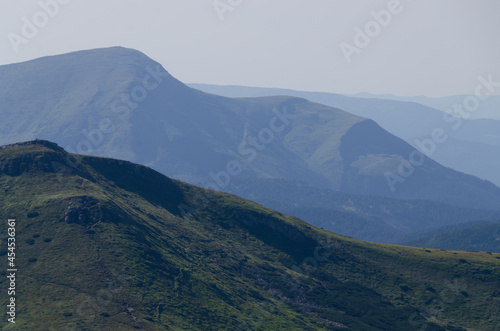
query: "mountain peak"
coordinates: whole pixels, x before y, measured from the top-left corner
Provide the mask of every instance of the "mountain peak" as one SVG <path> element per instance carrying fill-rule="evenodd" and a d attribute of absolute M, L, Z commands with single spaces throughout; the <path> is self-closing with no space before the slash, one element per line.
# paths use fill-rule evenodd
<path fill-rule="evenodd" d="M 55 151 L 64 151 L 60 146 L 53 142 L 45 140 L 39 139 L 28 141 L 15 143 L 2 146 L 0 146 L 0 152 L 1 154 L 1 150 L 8 149 L 13 149 L 18 147 L 29 146 L 37 146 L 37 145 L 46 147 L 51 149 Z"/>
<path fill-rule="evenodd" d="M 71 155 L 55 143 L 44 140 L 35 140 L 25 142 L 10 144 L 11 145 L 0 146 L 0 173 L 12 176 L 18 176 L 25 172 L 35 170 L 56 173 L 64 167 L 76 168 L 76 163 Z"/>
<path fill-rule="evenodd" d="M 24 62 L 0 66 L 0 69 L 4 69 L 9 67 L 22 65 L 25 66 L 29 64 L 38 65 L 50 62 L 63 63 L 69 60 L 76 60 L 80 63 L 84 64 L 93 63 L 99 63 L 110 62 L 116 65 L 124 63 L 134 63 L 139 65 L 146 64 L 157 63 L 145 54 L 137 50 L 118 46 L 115 47 L 99 48 L 85 50 L 81 50 L 62 54 L 46 56 Z"/>
<path fill-rule="evenodd" d="M 110 47 L 78 51 L 57 55 L 43 57 L 25 62 L 0 66 L 0 76 L 10 82 L 0 92 L 0 100 L 8 99 L 9 94 L 15 89 L 27 94 L 28 98 L 35 95 L 44 99 L 44 95 L 52 95 L 54 90 L 61 93 L 72 94 L 74 89 L 81 95 L 88 91 L 94 94 L 99 93 L 104 93 L 116 90 L 123 92 L 133 84 L 144 81 L 148 74 L 155 77 L 147 79 L 152 80 L 151 84 L 155 83 L 154 78 L 159 77 L 163 80 L 179 82 L 174 78 L 160 64 L 141 52 L 133 49 L 118 47 Z M 85 82 L 86 86 L 82 87 L 81 83 Z M 41 88 L 39 82 L 43 82 Z"/>

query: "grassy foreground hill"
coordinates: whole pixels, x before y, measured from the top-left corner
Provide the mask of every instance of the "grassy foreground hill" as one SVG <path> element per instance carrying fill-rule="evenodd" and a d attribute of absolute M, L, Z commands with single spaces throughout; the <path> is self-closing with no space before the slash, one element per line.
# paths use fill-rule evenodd
<path fill-rule="evenodd" d="M 298 219 L 278 213 L 238 197 L 200 188 L 170 179 L 148 168 L 125 161 L 69 154 L 55 144 L 43 140 L 5 146 L 0 149 L 0 214 L 3 219 L 16 218 L 16 325 L 8 323 L 5 314 L 0 323 L 1 330 L 368 330 L 494 330 L 500 328 L 500 254 L 450 251 L 368 243 L 318 229 Z M 0 304 L 5 307 L 8 284 L 2 267 Z M 7 222 L 3 222 L 1 256 L 7 262 Z"/>

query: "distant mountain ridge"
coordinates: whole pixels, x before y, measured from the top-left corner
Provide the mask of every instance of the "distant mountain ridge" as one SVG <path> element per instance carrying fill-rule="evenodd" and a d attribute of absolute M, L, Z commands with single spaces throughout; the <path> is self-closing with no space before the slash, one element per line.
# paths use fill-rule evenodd
<path fill-rule="evenodd" d="M 453 108 L 454 105 L 463 103 L 466 98 L 475 96 L 473 95 L 462 95 L 439 97 L 413 96 L 406 96 L 404 97 L 387 94 L 381 95 L 366 93 L 358 93 L 360 94 L 346 95 L 346 96 L 358 98 L 367 98 L 374 99 L 372 98 L 395 100 L 407 102 L 414 102 L 443 111 L 443 112 Z M 496 94 L 497 95 L 489 95 L 487 99 L 481 101 L 477 111 L 471 112 L 468 116 L 468 118 L 475 119 L 487 119 L 500 120 L 500 95 Z M 493 81 L 496 78 L 492 76 L 492 82 L 490 82 L 490 88 L 495 89 L 497 82 Z M 484 91 L 479 91 L 482 93 L 491 93 L 488 88 Z"/>
<path fill-rule="evenodd" d="M 438 248 L 455 249 L 471 251 L 475 251 L 500 252 L 500 221 L 494 222 L 479 222 L 444 232 L 435 235 L 429 236 L 406 242 L 405 244 L 413 246 Z"/>
<path fill-rule="evenodd" d="M 431 235 L 423 232 L 432 231 L 432 235 L 448 232 L 450 227 L 472 225 L 474 221 L 497 220 L 500 216 L 498 211 L 474 209 L 424 200 L 406 200 L 376 196 L 343 193 L 316 187 L 299 182 L 280 179 L 253 179 L 235 178 L 226 191 L 258 203 L 283 213 L 293 215 L 318 227 L 362 240 L 398 244 L 405 244 L 412 240 L 416 240 Z"/>
<path fill-rule="evenodd" d="M 223 86 L 204 84 L 189 84 L 189 86 L 208 92 L 229 97 L 259 97 L 273 95 L 287 95 L 299 97 L 344 110 L 358 116 L 372 119 L 385 129 L 420 150 L 427 145 L 435 145 L 425 149 L 434 160 L 453 169 L 489 180 L 500 187 L 500 174 L 497 170 L 500 166 L 500 121 L 492 119 L 481 119 L 467 120 L 460 118 L 459 113 L 471 115 L 478 114 L 486 107 L 492 113 L 500 113 L 500 96 L 490 96 L 485 100 L 480 100 L 477 111 L 471 112 L 464 109 L 467 96 L 459 96 L 435 100 L 441 100 L 442 112 L 429 106 L 433 103 L 417 104 L 421 100 L 431 100 L 425 97 L 405 98 L 399 98 L 391 95 L 381 96 L 366 94 L 348 96 L 332 93 L 299 91 L 284 89 L 235 86 Z M 445 132 L 444 141 L 434 142 L 429 142 L 436 128 Z M 448 115 L 442 111 L 450 110 L 456 111 L 454 115 Z"/>

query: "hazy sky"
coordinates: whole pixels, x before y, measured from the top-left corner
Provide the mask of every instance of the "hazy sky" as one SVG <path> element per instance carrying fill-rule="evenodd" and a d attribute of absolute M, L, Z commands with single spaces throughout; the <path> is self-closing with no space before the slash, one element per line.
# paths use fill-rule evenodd
<path fill-rule="evenodd" d="M 493 74 L 493 79 L 500 82 L 500 0 L 445 1 L 427 0 L 340 1 L 335 0 L 69 0 L 0 0 L 0 64 L 20 62 L 43 56 L 80 50 L 118 45 L 138 49 L 159 62 L 175 77 L 186 83 L 206 83 L 288 88 L 301 90 L 346 93 L 368 92 L 382 94 L 442 96 L 466 93 L 473 94 L 479 75 Z M 381 12 L 378 23 L 371 12 Z M 35 23 L 39 25 L 38 31 L 28 28 Z M 68 2 L 57 9 L 52 4 Z M 220 13 L 216 11 L 214 4 L 220 4 Z M 42 3 L 48 4 L 44 15 Z M 357 26 L 363 33 L 354 32 Z M 340 45 L 349 56 L 344 55 Z"/>

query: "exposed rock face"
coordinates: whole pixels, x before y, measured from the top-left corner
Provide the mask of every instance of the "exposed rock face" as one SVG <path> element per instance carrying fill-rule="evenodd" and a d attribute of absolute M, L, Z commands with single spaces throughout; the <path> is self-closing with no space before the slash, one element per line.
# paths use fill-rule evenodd
<path fill-rule="evenodd" d="M 1 146 L 0 145 L 0 150 L 13 148 L 14 147 L 40 145 L 40 146 L 44 146 L 55 151 L 64 152 L 64 150 L 59 146 L 55 143 L 49 141 L 43 140 L 37 140 L 39 139 L 31 141 L 17 143 Z"/>
<path fill-rule="evenodd" d="M 103 210 L 100 202 L 94 198 L 89 196 L 83 196 L 77 197 L 71 199 L 69 203 L 66 211 L 64 217 L 64 222 L 69 223 L 86 224 L 95 223 L 102 220 L 103 214 Z"/>
<path fill-rule="evenodd" d="M 37 154 L 25 155 L 18 157 L 0 160 L 0 171 L 8 175 L 13 176 L 19 176 L 24 172 L 34 168 L 41 170 L 45 172 L 55 172 L 55 170 L 52 166 L 53 162 L 57 162 L 61 160 L 53 153 L 44 153 L 42 154 Z"/>
<path fill-rule="evenodd" d="M 42 140 L 37 140 L 26 142 L 13 144 L 4 146 L 0 146 L 0 151 L 13 147 L 21 147 L 21 153 L 13 153 L 0 156 L 0 172 L 10 176 L 18 176 L 25 172 L 32 170 L 36 170 L 53 173 L 64 172 L 71 172 L 77 170 L 79 167 L 76 159 L 66 152 L 60 147 L 54 143 Z"/>
<path fill-rule="evenodd" d="M 114 223 L 127 222 L 133 221 L 125 216 L 124 216 L 123 211 L 116 209 L 110 201 L 101 200 L 91 196 L 83 195 L 66 199 L 67 203 L 67 207 L 61 222 L 77 224 L 88 227 L 100 222 L 110 222 Z"/>

